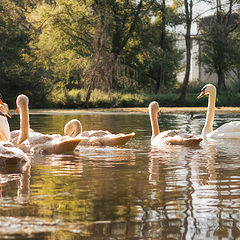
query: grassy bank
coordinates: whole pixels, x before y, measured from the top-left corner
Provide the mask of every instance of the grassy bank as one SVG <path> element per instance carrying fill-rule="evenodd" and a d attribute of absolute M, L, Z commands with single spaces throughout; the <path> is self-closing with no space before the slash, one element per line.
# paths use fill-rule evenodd
<path fill-rule="evenodd" d="M 158 101 L 160 106 L 165 107 L 206 107 L 208 98 L 204 97 L 200 99 L 197 99 L 198 93 L 188 93 L 186 98 L 186 102 L 184 106 L 180 105 L 178 101 L 179 95 L 178 93 L 160 94 L 133 93 L 123 93 L 115 92 L 111 94 L 105 93 L 99 90 L 94 90 L 91 95 L 88 106 L 90 108 L 113 108 L 136 107 L 146 107 L 152 101 Z M 86 98 L 86 91 L 82 90 L 73 90 L 66 92 L 56 92 L 50 97 L 49 102 L 50 102 L 49 107 L 60 108 L 86 108 L 85 100 Z M 222 94 L 217 96 L 216 103 L 217 107 L 240 107 L 240 93 L 229 93 L 227 94 Z"/>

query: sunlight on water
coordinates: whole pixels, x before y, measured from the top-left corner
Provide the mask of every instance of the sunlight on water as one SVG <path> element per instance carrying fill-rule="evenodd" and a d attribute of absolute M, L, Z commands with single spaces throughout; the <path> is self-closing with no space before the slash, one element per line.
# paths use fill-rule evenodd
<path fill-rule="evenodd" d="M 78 239 L 82 237 L 90 239 L 236 239 L 240 237 L 240 171 L 239 146 L 240 140 L 205 141 L 198 147 L 169 146 L 151 147 L 150 143 L 151 133 L 151 128 L 148 115 L 143 113 L 113 114 L 102 113 L 90 114 L 85 113 L 79 114 L 50 114 L 32 114 L 30 118 L 31 128 L 44 133 L 63 133 L 64 124 L 72 118 L 78 118 L 82 123 L 84 130 L 97 129 L 108 130 L 115 133 L 121 133 L 135 132 L 135 137 L 125 145 L 120 147 L 101 147 L 79 146 L 73 154 L 61 155 L 37 155 L 31 156 L 31 163 L 21 165 L 0 163 L 0 238 L 21 239 Z M 190 120 L 188 114 L 162 114 L 159 122 L 161 130 L 174 129 L 185 129 L 199 136 L 206 119 L 202 118 Z M 214 128 L 232 120 L 240 120 L 240 116 L 217 115 L 215 120 Z M 19 128 L 19 122 L 18 115 L 9 120 L 12 131 Z"/>

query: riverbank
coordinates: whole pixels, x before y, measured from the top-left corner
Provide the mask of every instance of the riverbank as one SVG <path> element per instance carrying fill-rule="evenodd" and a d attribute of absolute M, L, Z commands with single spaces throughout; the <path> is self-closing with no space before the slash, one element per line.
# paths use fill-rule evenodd
<path fill-rule="evenodd" d="M 208 103 L 208 97 L 204 97 L 200 99 L 197 98 L 200 92 L 200 90 L 195 93 L 187 93 L 185 104 L 181 104 L 178 99 L 179 99 L 179 93 L 152 94 L 144 93 L 128 93 L 114 92 L 110 94 L 105 93 L 99 90 L 94 90 L 91 95 L 91 96 L 87 105 L 85 101 L 86 99 L 86 91 L 80 90 L 73 90 L 66 92 L 58 92 L 54 93 L 47 104 L 44 104 L 46 108 L 74 109 L 107 108 L 107 109 L 112 108 L 120 109 L 123 108 L 143 108 L 148 106 L 151 101 L 157 101 L 161 107 L 187 107 L 185 108 L 194 107 L 206 107 Z M 240 107 L 240 93 L 234 93 L 228 92 L 228 93 L 217 95 L 216 102 L 216 107 Z M 41 103 L 37 106 L 35 102 L 32 102 L 32 108 L 41 108 L 43 104 Z"/>
<path fill-rule="evenodd" d="M 64 115 L 62 114 L 71 115 L 92 114 L 110 114 L 108 113 L 115 114 L 137 114 L 139 113 L 148 114 L 148 108 L 146 107 L 133 107 L 129 108 L 101 108 L 79 109 L 30 109 L 30 114 L 45 114 L 60 115 L 58 114 Z M 160 110 L 161 113 L 172 114 L 186 114 L 191 113 L 191 112 L 195 114 L 198 113 L 202 113 L 202 114 L 206 113 L 207 109 L 206 107 L 161 107 Z M 217 108 L 216 109 L 216 114 L 240 114 L 240 107 L 219 107 Z M 13 115 L 14 114 L 14 110 L 12 110 Z"/>

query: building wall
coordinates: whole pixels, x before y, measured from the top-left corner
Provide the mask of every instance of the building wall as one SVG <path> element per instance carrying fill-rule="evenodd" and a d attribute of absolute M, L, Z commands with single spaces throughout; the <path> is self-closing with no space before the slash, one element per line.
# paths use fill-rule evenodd
<path fill-rule="evenodd" d="M 197 82 L 195 81 L 206 83 L 211 83 L 216 84 L 217 82 L 217 75 L 215 74 L 211 74 L 207 73 L 206 68 L 201 64 L 199 64 L 198 60 L 198 56 L 200 51 L 200 47 L 197 40 L 192 40 L 191 49 L 191 67 L 190 71 L 189 82 Z M 185 73 L 185 68 L 183 68 L 183 70 L 177 74 L 177 78 L 178 82 L 183 82 L 184 77 Z M 185 50 L 185 40 L 183 39 L 181 40 L 179 40 L 177 45 L 179 49 L 184 50 Z M 181 62 L 181 64 L 185 65 L 186 61 L 186 54 Z"/>

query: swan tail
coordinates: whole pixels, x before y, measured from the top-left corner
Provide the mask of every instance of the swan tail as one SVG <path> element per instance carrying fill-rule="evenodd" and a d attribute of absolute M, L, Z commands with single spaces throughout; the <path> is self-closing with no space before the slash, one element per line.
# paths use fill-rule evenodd
<path fill-rule="evenodd" d="M 74 150 L 80 142 L 82 140 L 78 138 L 71 138 L 73 139 L 69 139 L 60 141 L 60 143 L 56 145 L 55 150 L 54 154 L 55 153 L 56 153 L 60 154 L 58 153 L 62 154 L 60 153 L 70 152 L 74 151 Z"/>
<path fill-rule="evenodd" d="M 121 134 L 117 135 L 112 139 L 111 140 L 108 144 L 103 144 L 105 145 L 114 146 L 118 145 L 122 145 L 126 144 L 129 140 L 131 140 L 134 135 L 135 137 L 135 133 L 133 131 L 132 133 L 126 134 Z"/>
<path fill-rule="evenodd" d="M 165 143 L 169 145 L 177 145 L 192 146 L 196 146 L 200 144 L 200 142 L 204 139 L 200 138 L 188 138 L 172 137 L 174 138 L 169 138 L 165 140 Z"/>
<path fill-rule="evenodd" d="M 183 141 L 183 145 L 188 146 L 196 146 L 200 144 L 200 142 L 204 139 L 200 138 L 193 138 L 189 139 L 184 139 Z"/>
<path fill-rule="evenodd" d="M 63 154 L 69 152 L 73 152 L 81 140 L 82 139 L 76 138 L 62 138 L 60 141 L 51 143 L 40 144 L 35 146 L 33 150 L 34 153 L 38 153 L 55 154 Z"/>

